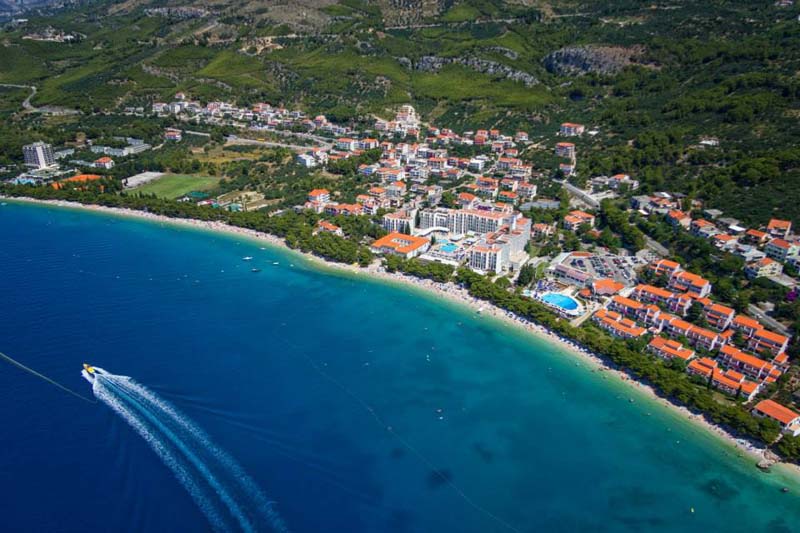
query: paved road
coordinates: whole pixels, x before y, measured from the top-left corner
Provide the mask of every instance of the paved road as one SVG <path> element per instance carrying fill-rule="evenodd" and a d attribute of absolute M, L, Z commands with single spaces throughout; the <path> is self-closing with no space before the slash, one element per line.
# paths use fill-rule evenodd
<path fill-rule="evenodd" d="M 282 130 L 268 130 L 269 133 L 289 137 L 294 137 L 313 141 L 328 148 L 333 147 L 333 141 L 329 138 L 324 137 L 308 133 L 295 132 Z"/>
<path fill-rule="evenodd" d="M 305 152 L 311 149 L 313 146 L 307 146 L 276 142 L 266 141 L 261 141 L 252 139 L 240 138 L 228 138 L 225 146 L 236 145 L 254 145 L 270 147 L 278 147 L 291 149 L 300 152 Z"/>
<path fill-rule="evenodd" d="M 593 208 L 599 208 L 601 203 L 583 190 L 565 181 L 560 182 L 570 194 L 576 197 L 584 203 L 588 205 Z"/>
<path fill-rule="evenodd" d="M 789 336 L 790 334 L 789 330 L 779 322 L 765 314 L 762 310 L 753 304 L 748 304 L 748 312 L 760 322 L 764 324 L 773 330 L 784 335 Z"/>
<path fill-rule="evenodd" d="M 33 112 L 39 110 L 31 104 L 31 99 L 35 96 L 37 92 L 37 88 L 35 86 L 31 86 L 14 84 L 0 84 L 0 87 L 22 88 L 32 90 L 26 99 L 22 102 L 22 106 L 25 110 Z"/>
<path fill-rule="evenodd" d="M 651 250 L 662 257 L 665 257 L 669 255 L 668 249 L 656 241 L 649 237 L 650 236 L 645 235 L 646 246 Z"/>
<path fill-rule="evenodd" d="M 593 208 L 599 208 L 601 203 L 583 190 L 565 181 L 560 182 L 571 195 Z M 651 238 L 645 235 L 646 247 L 662 257 L 668 256 L 669 252 L 667 248 Z"/>

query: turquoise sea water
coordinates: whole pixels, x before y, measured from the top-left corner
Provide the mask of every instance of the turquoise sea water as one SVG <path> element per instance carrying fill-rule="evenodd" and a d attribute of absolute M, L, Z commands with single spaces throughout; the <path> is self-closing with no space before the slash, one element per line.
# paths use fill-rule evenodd
<path fill-rule="evenodd" d="M 0 208 L 0 295 L 0 349 L 88 396 L 92 388 L 78 373 L 85 359 L 116 374 L 130 376 L 189 417 L 252 478 L 292 532 L 687 531 L 796 531 L 800 522 L 800 487 L 776 473 L 763 475 L 730 448 L 621 383 L 603 379 L 551 345 L 434 298 L 376 282 L 318 271 L 296 256 L 231 237 L 84 212 L 9 204 Z M 108 405 L 84 403 L 11 366 L 0 366 L 0 482 L 4 488 L 0 506 L 3 531 L 203 531 L 211 528 L 206 517 L 148 443 Z M 200 458 L 214 454 L 197 449 Z"/>

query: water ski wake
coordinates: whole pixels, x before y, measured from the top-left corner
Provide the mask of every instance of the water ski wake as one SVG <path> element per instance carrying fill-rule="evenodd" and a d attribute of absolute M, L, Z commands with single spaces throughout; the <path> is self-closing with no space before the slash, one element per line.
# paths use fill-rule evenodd
<path fill-rule="evenodd" d="M 94 368 L 92 375 L 84 371 L 84 376 L 92 383 L 94 395 L 122 417 L 150 446 L 186 489 L 204 514 L 215 531 L 240 531 L 251 532 L 272 530 L 280 533 L 289 532 L 283 520 L 255 483 L 232 457 L 215 445 L 201 429 L 162 398 L 129 377 L 111 374 L 99 368 Z"/>

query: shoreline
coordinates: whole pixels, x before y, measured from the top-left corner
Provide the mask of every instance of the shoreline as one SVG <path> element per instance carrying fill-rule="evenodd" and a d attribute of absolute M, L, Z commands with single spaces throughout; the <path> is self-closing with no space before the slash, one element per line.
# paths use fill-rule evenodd
<path fill-rule="evenodd" d="M 148 221 L 162 225 L 220 233 L 244 238 L 294 254 L 321 270 L 375 280 L 413 289 L 430 297 L 438 297 L 509 327 L 522 334 L 526 334 L 555 346 L 576 359 L 576 366 L 580 366 L 580 362 L 587 363 L 592 373 L 602 374 L 604 381 L 609 373 L 620 384 L 624 384 L 689 423 L 725 444 L 734 447 L 739 458 L 749 457 L 756 463 L 766 459 L 774 462 L 772 468 L 790 476 L 796 482 L 800 483 L 800 466 L 779 461 L 765 448 L 759 447 L 742 438 L 737 437 L 699 414 L 660 396 L 653 387 L 632 377 L 624 370 L 618 368 L 603 357 L 541 326 L 470 295 L 468 291 L 450 282 L 444 284 L 399 273 L 388 273 L 377 261 L 366 267 L 331 262 L 309 253 L 304 253 L 290 248 L 282 238 L 253 230 L 230 225 L 223 222 L 170 217 L 136 210 L 59 200 L 42 200 L 30 198 L 0 196 L 4 202 L 39 205 L 93 212 Z"/>

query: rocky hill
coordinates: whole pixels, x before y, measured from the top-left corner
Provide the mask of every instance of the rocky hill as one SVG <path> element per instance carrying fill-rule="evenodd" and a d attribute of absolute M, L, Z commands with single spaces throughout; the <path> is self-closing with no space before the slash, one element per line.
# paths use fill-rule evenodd
<path fill-rule="evenodd" d="M 614 75 L 626 67 L 636 63 L 643 53 L 643 46 L 626 47 L 590 45 L 588 46 L 571 46 L 562 48 L 547 55 L 544 59 L 544 64 L 548 71 L 559 75 L 582 74 L 590 73 L 605 75 Z"/>

